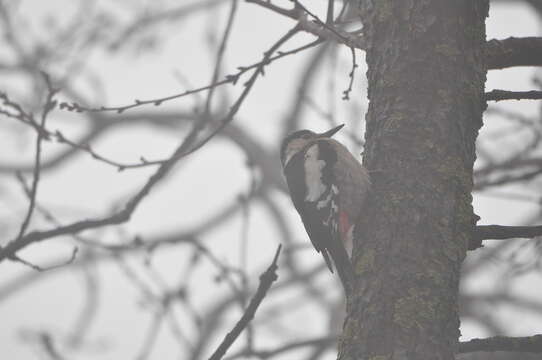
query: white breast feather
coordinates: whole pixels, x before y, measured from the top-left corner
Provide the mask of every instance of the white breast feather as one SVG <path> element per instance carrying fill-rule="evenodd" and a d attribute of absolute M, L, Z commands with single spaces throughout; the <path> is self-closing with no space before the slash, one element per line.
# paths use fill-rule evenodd
<path fill-rule="evenodd" d="M 326 189 L 321 179 L 322 175 L 322 170 L 325 166 L 325 161 L 318 159 L 319 152 L 317 143 L 308 149 L 305 154 L 304 168 L 305 172 L 305 183 L 307 187 L 307 192 L 304 200 L 313 202 L 319 199 Z"/>

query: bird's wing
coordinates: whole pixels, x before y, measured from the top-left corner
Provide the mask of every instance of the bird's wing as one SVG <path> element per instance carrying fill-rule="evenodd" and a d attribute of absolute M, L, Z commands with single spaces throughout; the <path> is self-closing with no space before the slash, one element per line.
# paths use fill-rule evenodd
<path fill-rule="evenodd" d="M 306 151 L 298 151 L 288 163 L 284 172 L 288 186 L 291 198 L 295 207 L 300 215 L 305 228 L 315 249 L 322 254 L 329 269 L 333 272 L 332 264 L 328 253 L 326 244 L 329 240 L 331 235 L 328 228 L 317 221 L 318 215 L 314 213 L 313 209 L 305 200 L 307 193 L 305 162 L 305 155 Z"/>
<path fill-rule="evenodd" d="M 320 201 L 314 203 L 308 202 L 307 206 L 316 207 L 316 211 L 320 213 L 323 219 L 328 219 L 323 223 L 328 229 L 330 236 L 327 237 L 326 250 L 333 260 L 335 267 L 347 291 L 350 287 L 353 280 L 353 270 L 349 256 L 345 248 L 340 231 L 340 215 L 342 210 L 341 198 L 340 193 L 341 189 L 334 175 L 337 173 L 336 168 L 338 164 L 337 151 L 333 145 L 334 140 L 328 139 L 322 139 L 317 141 L 315 145 L 318 145 L 318 158 L 324 161 L 325 165 L 321 171 L 321 180 L 325 184 L 326 190 Z"/>
<path fill-rule="evenodd" d="M 322 139 L 313 143 L 304 150 L 294 155 L 287 166 L 292 166 L 285 173 L 292 200 L 301 217 L 306 230 L 316 250 L 322 254 L 329 268 L 333 272 L 330 258 L 332 259 L 343 283 L 346 287 L 351 279 L 352 268 L 349 257 L 342 242 L 339 232 L 339 189 L 334 182 L 333 169 L 337 161 L 337 155 L 330 142 Z"/>

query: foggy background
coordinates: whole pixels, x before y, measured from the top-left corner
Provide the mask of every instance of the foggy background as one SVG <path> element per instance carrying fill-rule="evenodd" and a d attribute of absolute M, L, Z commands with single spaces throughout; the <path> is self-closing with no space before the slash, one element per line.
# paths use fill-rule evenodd
<path fill-rule="evenodd" d="M 74 263 L 40 273 L 18 262 L 2 261 L 0 267 L 0 348 L 5 359 L 126 359 L 206 359 L 241 315 L 243 304 L 254 292 L 260 274 L 270 263 L 278 244 L 284 244 L 277 281 L 257 313 L 248 336 L 243 334 L 226 355 L 234 355 L 251 343 L 253 349 L 274 349 L 286 343 L 324 337 L 338 332 L 342 325 L 342 290 L 337 279 L 325 269 L 321 256 L 315 253 L 286 192 L 280 172 L 279 143 L 284 134 L 302 127 L 321 132 L 343 122 L 347 126 L 336 136 L 355 154 L 362 152 L 366 92 L 364 53 L 357 51 L 358 67 L 349 101 L 342 100 L 342 92 L 348 87 L 351 57 L 349 49 L 329 43 L 268 64 L 230 125 L 200 150 L 180 160 L 172 172 L 149 193 L 128 222 L 81 233 L 78 237 L 63 236 L 30 245 L 18 254 L 28 262 L 45 267 L 67 262 L 75 246 L 79 249 Z M 3 1 L 1 7 L 0 90 L 30 111 L 40 114 L 46 91 L 40 70 L 46 71 L 60 91 L 54 98 L 91 107 L 127 105 L 139 100 L 159 98 L 209 84 L 232 1 L 67 1 Z M 524 336 L 542 332 L 542 295 L 539 240 L 485 241 L 486 247 L 467 254 L 461 300 L 462 340 L 495 335 Z M 202 121 L 207 91 L 156 105 L 151 104 L 122 112 L 77 113 L 56 108 L 47 119 L 47 127 L 78 143 L 89 143 L 94 152 L 123 165 L 166 159 L 187 134 L 194 121 Z M 118 172 L 118 168 L 56 141 L 43 142 L 43 165 L 35 212 L 29 230 L 46 229 L 88 218 L 102 217 L 123 206 L 157 168 L 151 165 Z M 478 169 L 513 158 L 536 158 L 541 134 L 540 107 L 536 100 L 490 104 L 479 139 Z M 36 131 L 21 122 L 0 115 L 0 246 L 16 236 L 29 204 L 16 173 L 31 182 Z M 497 170 L 479 174 L 473 205 L 483 224 L 540 224 L 540 180 L 494 182 L 502 176 Z M 254 4 L 239 1 L 218 79 L 261 60 L 264 52 L 295 23 Z M 493 1 L 487 21 L 487 39 L 539 35 L 540 15 L 522 1 Z M 489 71 L 486 89 L 526 90 L 540 86 L 539 72 L 531 67 Z M 216 87 L 209 117 L 222 118 L 236 99 L 248 74 L 236 84 Z M 327 342 L 319 348 L 304 347 L 273 358 L 334 358 L 335 346 Z M 288 50 L 315 40 L 311 34 L 299 34 L 281 49 Z M 309 8 L 324 15 L 324 1 L 313 1 Z"/>

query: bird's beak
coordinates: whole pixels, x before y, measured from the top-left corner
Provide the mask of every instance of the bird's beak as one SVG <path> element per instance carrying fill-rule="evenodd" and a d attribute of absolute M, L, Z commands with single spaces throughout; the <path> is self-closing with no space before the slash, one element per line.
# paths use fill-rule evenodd
<path fill-rule="evenodd" d="M 323 133 L 319 134 L 321 138 L 322 137 L 331 137 L 341 129 L 344 127 L 344 124 L 342 124 L 329 130 Z"/>

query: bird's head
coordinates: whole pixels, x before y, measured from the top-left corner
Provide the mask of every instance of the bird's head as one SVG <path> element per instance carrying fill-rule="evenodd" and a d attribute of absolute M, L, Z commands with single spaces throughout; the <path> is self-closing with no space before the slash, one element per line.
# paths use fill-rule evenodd
<path fill-rule="evenodd" d="M 325 138 L 330 138 L 342 128 L 344 124 L 340 125 L 322 133 L 316 133 L 312 131 L 308 130 L 300 130 L 292 133 L 283 139 L 281 146 L 281 161 L 283 168 L 287 164 L 290 159 L 297 153 L 302 150 L 308 145 L 318 139 Z"/>

